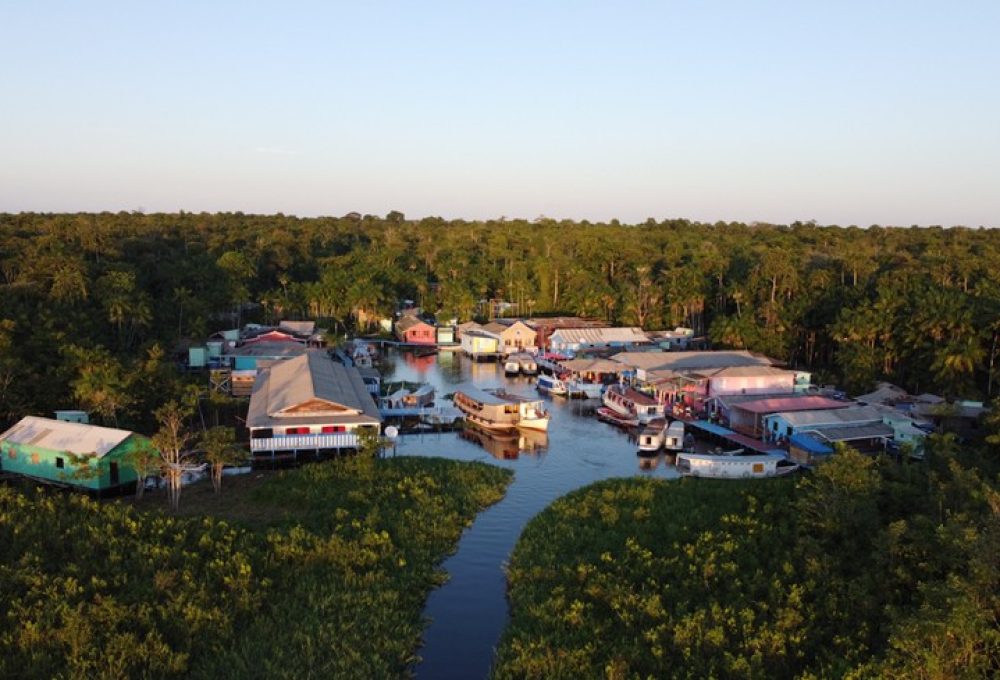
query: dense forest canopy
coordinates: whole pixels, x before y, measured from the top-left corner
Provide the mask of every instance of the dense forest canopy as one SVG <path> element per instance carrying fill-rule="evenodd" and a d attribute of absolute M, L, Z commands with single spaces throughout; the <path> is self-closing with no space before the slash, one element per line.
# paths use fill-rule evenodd
<path fill-rule="evenodd" d="M 0 214 L 0 425 L 22 414 L 82 405 L 104 421 L 136 426 L 181 386 L 172 383 L 170 356 L 185 341 L 234 324 L 250 302 L 261 305 L 238 320 L 272 321 L 281 318 L 312 318 L 339 333 L 365 328 L 376 318 L 391 313 L 400 299 L 412 299 L 442 319 L 474 317 L 481 299 L 499 298 L 517 303 L 522 314 L 570 313 L 653 329 L 685 325 L 707 334 L 716 347 L 746 347 L 816 372 L 820 380 L 860 391 L 885 378 L 914 391 L 932 390 L 954 397 L 990 397 L 996 390 L 995 360 L 1000 321 L 1000 233 L 985 229 L 823 227 L 801 222 L 789 226 L 668 220 L 631 226 L 541 219 L 478 222 L 432 218 L 413 221 L 394 211 L 386 217 L 300 218 L 285 215 L 100 213 L 96 214 Z"/>

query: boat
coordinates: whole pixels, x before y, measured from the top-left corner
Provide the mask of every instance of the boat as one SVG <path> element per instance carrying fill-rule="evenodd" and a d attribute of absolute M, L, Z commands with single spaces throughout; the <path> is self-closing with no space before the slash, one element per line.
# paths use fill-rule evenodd
<path fill-rule="evenodd" d="M 778 476 L 788 474 L 799 468 L 797 464 L 776 453 L 748 455 L 739 455 L 739 450 L 721 455 L 689 453 L 684 452 L 676 454 L 676 465 L 680 474 L 687 476 L 732 479 L 761 478 Z"/>
<path fill-rule="evenodd" d="M 520 428 L 545 431 L 548 427 L 550 416 L 544 409 L 541 400 L 510 394 L 502 390 L 493 390 L 489 391 L 469 388 L 454 392 L 454 405 L 465 413 L 467 421 L 487 430 L 506 432 Z"/>
<path fill-rule="evenodd" d="M 520 371 L 524 375 L 536 375 L 538 371 L 537 365 L 533 357 L 529 354 L 523 353 L 516 356 Z"/>
<path fill-rule="evenodd" d="M 635 416 L 640 422 L 645 424 L 657 419 L 665 419 L 664 405 L 660 403 L 655 399 L 630 387 L 618 385 L 612 385 L 603 391 L 602 400 L 605 407 L 613 410 L 624 416 Z"/>
<path fill-rule="evenodd" d="M 612 409 L 606 407 L 602 407 L 595 410 L 599 419 L 617 426 L 629 428 L 639 426 L 639 422 L 638 417 L 626 415 Z"/>
<path fill-rule="evenodd" d="M 402 404 L 404 408 L 419 408 L 432 405 L 434 401 L 435 393 L 434 389 L 431 385 L 425 384 L 414 391 L 402 397 Z"/>
<path fill-rule="evenodd" d="M 568 390 L 565 383 L 560 379 L 556 377 L 547 375 L 540 375 L 537 380 L 536 388 L 541 392 L 559 396 L 564 396 L 568 394 Z"/>
<path fill-rule="evenodd" d="M 683 421 L 676 420 L 671 422 L 663 433 L 663 447 L 669 451 L 682 451 L 685 447 L 685 429 Z"/>
<path fill-rule="evenodd" d="M 436 427 L 441 426 L 452 426 L 458 421 L 463 419 L 464 415 L 462 411 L 452 406 L 438 406 L 426 410 L 421 414 L 420 419 L 422 423 Z"/>
<path fill-rule="evenodd" d="M 504 364 L 504 369 L 505 375 L 512 376 L 517 375 L 521 372 L 521 368 L 520 363 L 516 360 L 509 358 Z"/>
<path fill-rule="evenodd" d="M 639 433 L 638 440 L 638 448 L 641 453 L 654 453 L 660 450 L 664 444 L 664 429 L 656 427 L 646 427 Z"/>
<path fill-rule="evenodd" d="M 569 380 L 566 384 L 568 392 L 571 397 L 575 397 L 587 399 L 600 399 L 602 395 L 604 388 L 603 384 L 588 382 L 577 378 Z"/>

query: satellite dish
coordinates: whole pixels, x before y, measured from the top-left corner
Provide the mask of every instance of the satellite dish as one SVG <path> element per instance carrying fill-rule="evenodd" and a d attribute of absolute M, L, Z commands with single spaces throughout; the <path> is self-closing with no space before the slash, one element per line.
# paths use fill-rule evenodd
<path fill-rule="evenodd" d="M 387 438 L 391 440 L 395 440 L 398 436 L 399 432 L 397 427 L 393 426 L 388 426 L 384 432 Z"/>

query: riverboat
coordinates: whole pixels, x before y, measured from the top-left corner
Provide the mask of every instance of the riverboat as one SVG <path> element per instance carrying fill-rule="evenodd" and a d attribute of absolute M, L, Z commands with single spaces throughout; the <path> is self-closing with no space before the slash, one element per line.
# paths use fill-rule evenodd
<path fill-rule="evenodd" d="M 488 391 L 469 388 L 454 392 L 454 405 L 465 413 L 467 421 L 477 426 L 490 431 L 508 432 L 519 428 L 544 431 L 548 429 L 550 416 L 544 409 L 540 400 L 507 393 L 501 390 Z"/>
<path fill-rule="evenodd" d="M 664 406 L 655 399 L 632 388 L 619 385 L 612 385 L 603 391 L 602 400 L 605 407 L 615 411 L 624 416 L 634 416 L 642 423 L 648 423 L 653 420 L 664 419 Z"/>
<path fill-rule="evenodd" d="M 733 455 L 738 452 L 733 452 L 727 455 L 700 454 L 694 453 L 678 453 L 676 457 L 676 465 L 680 474 L 687 476 L 714 478 L 739 479 L 772 477 L 788 474 L 798 469 L 798 465 L 779 454 L 774 453 L 753 455 Z"/>
<path fill-rule="evenodd" d="M 597 383 L 593 383 L 578 379 L 573 379 L 566 382 L 567 389 L 570 397 L 574 398 L 595 399 L 600 399 L 604 389 L 604 385 Z"/>
<path fill-rule="evenodd" d="M 664 429 L 655 427 L 647 427 L 639 433 L 638 440 L 638 448 L 641 453 L 654 453 L 659 451 L 664 445 Z"/>
<path fill-rule="evenodd" d="M 682 451 L 685 447 L 685 429 L 683 421 L 675 420 L 669 424 L 663 433 L 663 445 L 666 450 L 671 451 Z"/>
<path fill-rule="evenodd" d="M 565 396 L 569 393 L 566 384 L 560 379 L 556 377 L 547 375 L 540 375 L 537 380 L 536 387 L 540 392 L 560 396 Z"/>
<path fill-rule="evenodd" d="M 529 376 L 536 375 L 538 371 L 537 365 L 534 359 L 530 354 L 523 353 L 515 356 L 518 363 L 521 374 Z"/>
<path fill-rule="evenodd" d="M 620 427 L 629 428 L 638 427 L 640 423 L 637 417 L 620 413 L 618 411 L 605 407 L 601 407 L 596 410 L 597 417 L 601 420 Z"/>

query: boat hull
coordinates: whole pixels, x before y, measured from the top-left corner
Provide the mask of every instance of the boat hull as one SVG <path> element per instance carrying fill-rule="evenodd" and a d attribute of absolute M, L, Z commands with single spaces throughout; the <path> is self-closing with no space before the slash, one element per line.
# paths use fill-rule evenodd
<path fill-rule="evenodd" d="M 504 366 L 504 371 L 506 375 L 511 376 L 520 374 L 521 370 L 520 366 L 517 362 L 513 362 L 507 361 Z"/>

